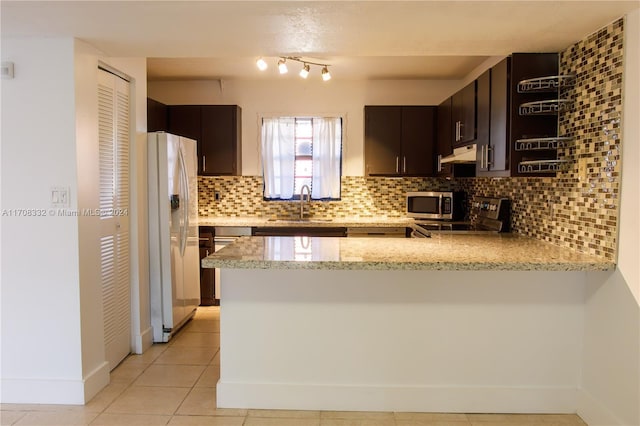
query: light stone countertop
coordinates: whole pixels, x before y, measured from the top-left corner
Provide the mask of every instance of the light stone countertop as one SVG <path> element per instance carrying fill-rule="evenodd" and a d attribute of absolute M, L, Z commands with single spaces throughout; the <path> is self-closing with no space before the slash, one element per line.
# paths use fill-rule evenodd
<path fill-rule="evenodd" d="M 243 237 L 206 258 L 202 259 L 202 266 L 208 268 L 253 269 L 322 269 L 345 270 L 469 270 L 566 271 L 600 271 L 613 270 L 616 264 L 605 259 L 575 251 L 531 238 L 512 234 L 433 234 L 432 238 L 351 238 L 329 237 Z"/>
<path fill-rule="evenodd" d="M 265 217 L 212 217 L 199 217 L 198 222 L 198 226 L 245 227 L 261 226 L 278 227 L 405 227 L 410 226 L 414 223 L 413 219 L 406 217 L 397 217 L 393 218 L 381 217 L 369 217 L 361 218 L 357 217 L 325 219 L 323 218 L 306 218 L 303 220 L 298 220 L 294 218 L 290 220 Z"/>

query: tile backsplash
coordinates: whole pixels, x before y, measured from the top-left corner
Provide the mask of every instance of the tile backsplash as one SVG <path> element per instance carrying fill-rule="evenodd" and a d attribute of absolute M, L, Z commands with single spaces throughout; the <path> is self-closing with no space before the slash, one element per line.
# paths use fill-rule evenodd
<path fill-rule="evenodd" d="M 401 217 L 405 216 L 405 193 L 411 191 L 436 190 L 449 190 L 457 188 L 460 184 L 442 179 L 406 178 L 372 178 L 343 176 L 341 180 L 341 201 L 314 201 L 309 204 L 309 215 L 315 217 Z M 270 217 L 293 217 L 299 213 L 299 202 L 279 201 L 263 201 L 263 182 L 261 176 L 207 177 L 200 176 L 199 181 L 199 212 L 201 216 L 223 216 L 240 217 L 247 216 Z M 220 199 L 216 202 L 215 197 L 216 192 L 220 194 Z"/>
<path fill-rule="evenodd" d="M 340 201 L 311 202 L 309 215 L 319 217 L 401 217 L 405 215 L 405 192 L 421 190 L 465 190 L 471 199 L 477 196 L 502 196 L 512 200 L 512 231 L 613 260 L 616 255 L 619 196 L 623 61 L 623 20 L 620 19 L 572 46 L 560 53 L 560 73 L 576 74 L 576 85 L 560 94 L 573 100 L 573 107 L 559 117 L 559 134 L 573 137 L 575 143 L 558 151 L 558 158 L 569 160 L 570 167 L 553 178 L 466 178 L 451 180 L 432 178 L 386 178 L 342 177 L 342 197 Z M 299 203 L 264 201 L 262 197 L 262 178 L 254 176 L 231 177 L 199 177 L 199 194 L 200 216 L 225 216 L 294 217 L 299 211 Z M 214 199 L 217 192 L 220 196 L 219 200 Z"/>
<path fill-rule="evenodd" d="M 573 136 L 575 142 L 567 148 L 559 149 L 558 158 L 568 160 L 570 165 L 567 171 L 558 173 L 555 178 L 507 178 L 501 179 L 477 178 L 465 180 L 461 185 L 471 195 L 492 195 L 508 197 L 512 200 L 512 228 L 516 232 L 612 260 L 616 257 L 619 198 L 623 62 L 623 19 L 620 19 L 560 53 L 560 74 L 576 74 L 576 83 L 573 88 L 561 92 L 560 96 L 573 100 L 573 107 L 559 116 L 559 136 Z"/>

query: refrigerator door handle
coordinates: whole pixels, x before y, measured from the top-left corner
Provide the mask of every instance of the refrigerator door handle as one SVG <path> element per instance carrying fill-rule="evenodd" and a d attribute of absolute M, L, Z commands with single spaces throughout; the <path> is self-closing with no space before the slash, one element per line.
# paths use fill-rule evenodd
<path fill-rule="evenodd" d="M 182 151 L 183 150 L 178 149 L 178 157 L 180 165 L 181 179 L 181 185 L 183 193 L 183 221 L 180 228 L 180 250 L 181 256 L 184 256 L 186 249 L 189 225 L 189 213 L 188 209 L 190 204 L 189 195 L 189 189 L 188 178 L 186 170 L 186 165 Z"/>

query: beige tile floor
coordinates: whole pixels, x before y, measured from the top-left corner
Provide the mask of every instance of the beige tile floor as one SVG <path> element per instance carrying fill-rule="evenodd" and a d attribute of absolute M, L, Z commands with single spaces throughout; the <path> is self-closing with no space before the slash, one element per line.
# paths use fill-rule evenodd
<path fill-rule="evenodd" d="M 111 373 L 111 383 L 85 406 L 2 404 L 0 408 L 1 425 L 65 426 L 70 425 L 137 425 L 152 426 L 156 425 L 263 426 L 391 426 L 427 425 L 432 426 L 547 426 L 586 425 L 577 415 L 533 415 L 418 413 L 261 410 L 217 409 L 215 401 L 215 386 L 219 376 L 219 307 L 199 308 L 195 318 L 189 323 L 167 344 L 156 344 L 142 355 L 130 355 Z"/>

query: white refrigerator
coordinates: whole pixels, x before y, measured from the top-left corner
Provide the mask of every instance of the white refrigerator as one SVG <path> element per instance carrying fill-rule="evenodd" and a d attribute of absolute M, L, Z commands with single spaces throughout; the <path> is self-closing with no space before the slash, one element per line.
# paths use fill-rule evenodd
<path fill-rule="evenodd" d="M 149 212 L 148 229 L 149 235 L 150 295 L 150 311 L 154 342 L 168 342 L 175 332 L 193 316 L 200 301 L 197 168 L 197 149 L 195 140 L 162 132 L 148 133 L 148 190 Z"/>

